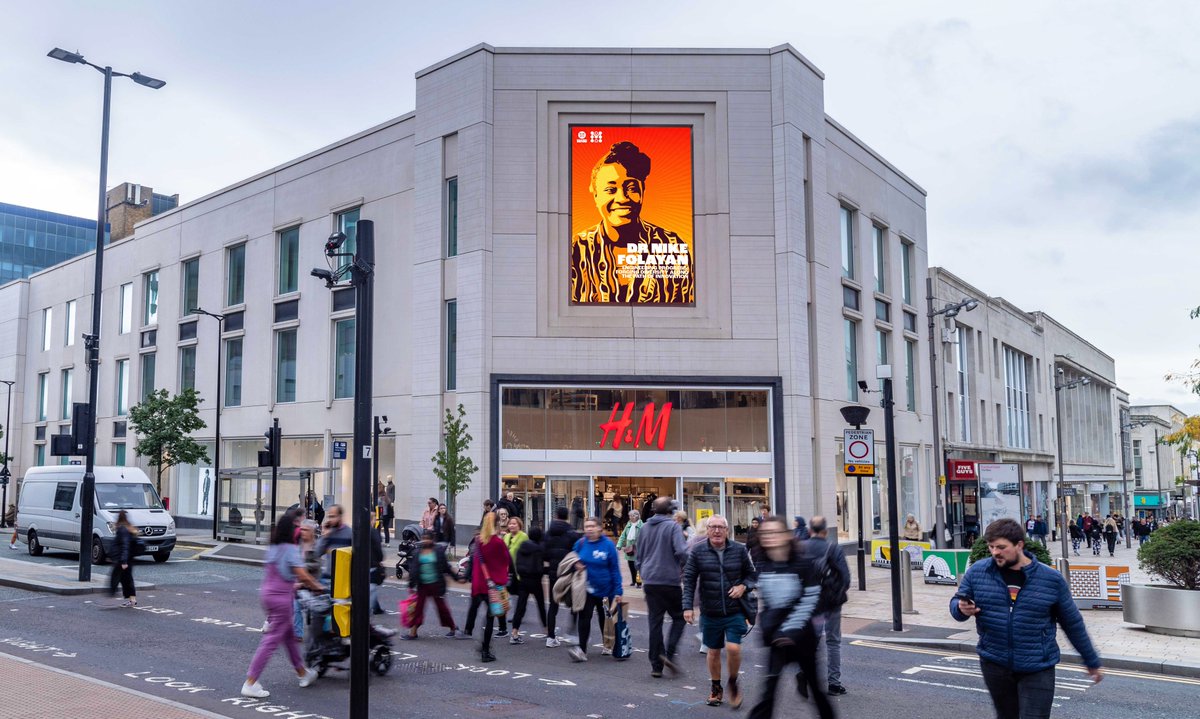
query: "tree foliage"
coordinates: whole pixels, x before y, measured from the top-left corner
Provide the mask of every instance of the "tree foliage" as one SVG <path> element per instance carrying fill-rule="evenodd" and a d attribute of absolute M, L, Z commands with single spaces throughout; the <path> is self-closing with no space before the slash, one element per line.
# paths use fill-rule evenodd
<path fill-rule="evenodd" d="M 1192 590 L 1200 590 L 1200 521 L 1182 520 L 1162 526 L 1151 534 L 1150 539 L 1139 548 L 1138 556 L 1140 568 L 1177 586 Z"/>
<path fill-rule="evenodd" d="M 1041 543 L 1033 540 L 1026 536 L 1025 541 L 1025 549 L 1034 555 L 1040 563 L 1052 566 L 1052 559 L 1046 547 Z M 990 552 L 987 543 L 983 537 L 979 537 L 973 545 L 969 557 L 969 563 L 973 563 L 982 559 L 990 557 Z"/>
<path fill-rule="evenodd" d="M 447 408 L 443 422 L 443 447 L 431 459 L 434 464 L 433 472 L 439 481 L 439 489 L 445 492 L 448 510 L 453 516 L 456 512 L 455 497 L 470 486 L 473 474 L 479 470 L 468 452 L 472 438 L 468 431 L 468 426 L 465 420 L 466 414 L 464 406 L 460 403 L 457 407 L 457 415 Z"/>
<path fill-rule="evenodd" d="M 161 483 L 163 472 L 177 465 L 207 463 L 211 462 L 206 448 L 191 437 L 191 433 L 206 427 L 206 423 L 199 417 L 198 406 L 202 401 L 194 389 L 187 389 L 174 397 L 164 388 L 147 395 L 142 402 L 129 408 L 129 422 L 139 439 L 134 449 L 138 456 L 146 457 L 148 464 L 157 469 L 157 490 L 162 493 Z"/>

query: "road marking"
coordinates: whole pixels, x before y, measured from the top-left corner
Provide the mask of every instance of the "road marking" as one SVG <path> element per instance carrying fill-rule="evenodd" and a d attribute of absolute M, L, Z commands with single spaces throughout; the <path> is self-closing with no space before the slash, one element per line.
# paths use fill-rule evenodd
<path fill-rule="evenodd" d="M 77 652 L 66 652 L 62 649 L 54 646 L 46 645 L 19 637 L 10 637 L 8 638 L 0 639 L 0 644 L 5 644 L 30 651 L 36 653 L 44 653 L 53 652 L 52 656 L 58 658 L 76 658 Z"/>
<path fill-rule="evenodd" d="M 156 684 L 182 692 L 193 694 L 216 691 L 214 689 L 184 681 L 168 676 L 142 676 L 145 675 L 150 675 L 151 671 L 144 671 L 140 672 L 129 672 L 122 675 L 134 679 L 141 679 L 149 683 Z"/>
<path fill-rule="evenodd" d="M 571 680 L 536 677 L 529 673 L 519 672 L 494 668 L 459 663 L 454 669 L 458 671 L 466 671 L 475 674 L 494 677 L 506 677 L 516 680 L 533 677 L 536 681 L 552 686 L 563 686 L 572 687 L 577 685 Z"/>

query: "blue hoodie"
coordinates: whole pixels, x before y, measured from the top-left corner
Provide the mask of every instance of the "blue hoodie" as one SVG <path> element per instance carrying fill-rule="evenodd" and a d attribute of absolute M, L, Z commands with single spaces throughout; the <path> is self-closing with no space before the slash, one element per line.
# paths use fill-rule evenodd
<path fill-rule="evenodd" d="M 585 566 L 587 572 L 588 594 L 604 598 L 623 595 L 623 588 L 617 549 L 612 540 L 603 535 L 595 541 L 590 541 L 585 537 L 580 539 L 574 546 L 573 550 Z"/>

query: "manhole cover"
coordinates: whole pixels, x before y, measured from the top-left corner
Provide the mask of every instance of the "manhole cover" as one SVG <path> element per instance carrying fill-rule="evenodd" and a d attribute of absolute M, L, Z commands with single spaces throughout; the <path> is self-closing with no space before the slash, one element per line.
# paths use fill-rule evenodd
<path fill-rule="evenodd" d="M 393 665 L 392 670 L 399 673 L 416 674 L 429 674 L 440 673 L 452 670 L 454 667 L 450 665 L 438 662 L 424 661 L 411 661 L 397 663 Z"/>

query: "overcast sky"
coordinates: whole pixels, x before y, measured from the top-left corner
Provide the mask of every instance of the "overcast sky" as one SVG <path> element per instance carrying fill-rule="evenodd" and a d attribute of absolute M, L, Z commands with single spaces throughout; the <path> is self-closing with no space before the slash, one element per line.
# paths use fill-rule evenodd
<path fill-rule="evenodd" d="M 789 42 L 824 71 L 826 111 L 927 190 L 930 258 L 992 295 L 1004 297 L 1025 310 L 1044 310 L 1116 359 L 1118 382 L 1135 404 L 1169 402 L 1191 413 L 1200 412 L 1200 399 L 1162 377 L 1200 357 L 1200 320 L 1188 320 L 1188 309 L 1200 304 L 1196 257 L 1200 248 L 1200 73 L 1200 5 L 1192 3 L 1063 2 L 963 4 L 959 2 L 731 3 L 708 0 L 631 4 L 540 2 L 318 2 L 308 0 L 7 3 L 0 27 L 0 201 L 90 217 L 95 215 L 101 81 L 98 73 L 44 57 L 57 45 L 124 72 L 140 71 L 167 80 L 166 88 L 154 92 L 123 80 L 114 84 L 109 185 L 136 181 L 189 201 L 414 108 L 414 72 L 482 41 L 499 46 L 769 47 Z"/>

